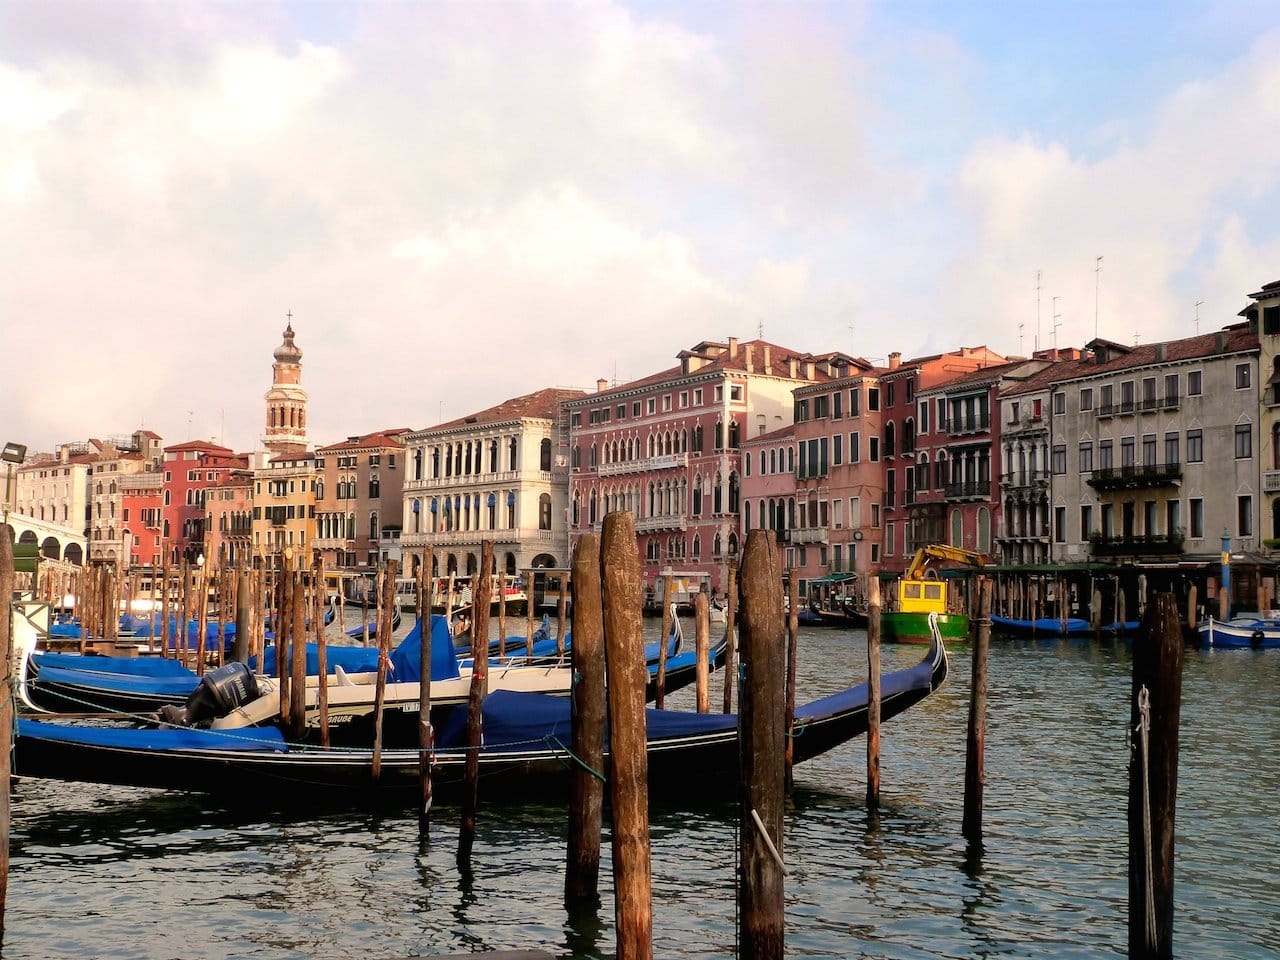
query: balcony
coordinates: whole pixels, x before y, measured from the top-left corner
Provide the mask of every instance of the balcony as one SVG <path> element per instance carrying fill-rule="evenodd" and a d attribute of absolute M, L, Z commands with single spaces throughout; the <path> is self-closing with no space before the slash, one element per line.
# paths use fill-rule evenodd
<path fill-rule="evenodd" d="M 991 422 L 989 414 L 975 417 L 960 417 L 948 419 L 947 430 L 949 436 L 956 436 L 990 431 Z"/>
<path fill-rule="evenodd" d="M 600 476 L 604 476 L 678 468 L 686 466 L 688 458 L 686 452 L 666 455 L 657 456 L 631 461 L 623 461 L 599 465 L 596 472 Z"/>
<path fill-rule="evenodd" d="M 1033 489 L 1042 489 L 1048 486 L 1050 478 L 1050 470 L 1026 470 L 1002 474 L 999 478 L 999 484 L 1002 490 L 1009 491 Z"/>
<path fill-rule="evenodd" d="M 656 516 L 637 518 L 635 522 L 636 533 L 663 531 L 683 531 L 687 529 L 687 518 L 683 516 L 669 515 L 667 516 Z"/>
<path fill-rule="evenodd" d="M 883 506 L 888 509 L 894 509 L 896 506 L 896 502 L 897 496 L 895 491 L 883 491 Z"/>
<path fill-rule="evenodd" d="M 1266 493 L 1273 493 L 1280 492 L 1280 470 L 1264 470 L 1262 476 L 1262 490 Z"/>
<path fill-rule="evenodd" d="M 791 542 L 795 544 L 820 544 L 829 542 L 829 528 L 825 526 L 819 527 L 806 527 L 794 528 L 790 529 Z"/>
<path fill-rule="evenodd" d="M 1181 465 L 1177 463 L 1170 464 L 1148 464 L 1106 468 L 1093 470 L 1086 482 L 1097 491 L 1102 492 L 1160 487 L 1178 485 L 1182 476 Z"/>
<path fill-rule="evenodd" d="M 962 500 L 989 499 L 991 490 L 990 480 L 979 480 L 977 481 L 967 481 L 947 484 L 945 488 L 945 495 L 948 500 Z"/>
<path fill-rule="evenodd" d="M 1090 540 L 1090 553 L 1096 557 L 1145 557 L 1174 555 L 1181 554 L 1184 540 L 1182 532 L 1172 534 L 1160 534 L 1120 536 L 1091 535 Z"/>

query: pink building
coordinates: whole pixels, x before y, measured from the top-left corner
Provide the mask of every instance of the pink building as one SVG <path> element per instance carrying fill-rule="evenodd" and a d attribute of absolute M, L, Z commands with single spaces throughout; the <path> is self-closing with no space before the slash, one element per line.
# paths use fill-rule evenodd
<path fill-rule="evenodd" d="M 165 447 L 163 465 L 163 500 L 162 535 L 166 542 L 169 562 L 176 563 L 186 560 L 193 563 L 205 551 L 206 490 L 226 478 L 231 471 L 248 469 L 248 457 L 236 455 L 231 449 L 205 441 L 194 441 Z"/>
<path fill-rule="evenodd" d="M 707 576 L 713 590 L 724 590 L 728 562 L 737 560 L 741 535 L 742 439 L 772 432 L 791 423 L 794 387 L 830 376 L 830 356 L 815 357 L 759 340 L 742 343 L 731 337 L 725 343 L 705 341 L 679 354 L 676 366 L 633 382 L 611 387 L 599 380 L 596 392 L 564 403 L 570 426 L 570 547 L 583 532 L 598 529 L 608 511 L 626 510 L 634 514 L 646 585 L 653 589 L 666 566 Z"/>

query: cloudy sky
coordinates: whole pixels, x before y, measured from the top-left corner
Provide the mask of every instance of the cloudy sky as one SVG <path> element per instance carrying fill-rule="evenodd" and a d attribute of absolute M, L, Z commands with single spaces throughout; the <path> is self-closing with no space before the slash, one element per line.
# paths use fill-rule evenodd
<path fill-rule="evenodd" d="M 272 352 L 291 311 L 311 399 L 310 436 L 319 444 L 389 426 L 424 427 L 545 386 L 592 387 L 599 376 L 624 382 L 672 364 L 678 351 L 705 339 L 757 337 L 810 352 L 838 349 L 876 359 L 982 343 L 1009 354 L 1101 336 L 1130 343 L 1194 334 L 1231 323 L 1251 292 L 1280 275 L 1280 6 L 1275 2 L 738 3 L 718 2 L 213 3 L 0 2 L 0 306 L 5 388 L 1 436 L 44 450 L 61 441 L 155 429 L 168 443 L 208 437 L 243 451 L 260 446 Z"/>

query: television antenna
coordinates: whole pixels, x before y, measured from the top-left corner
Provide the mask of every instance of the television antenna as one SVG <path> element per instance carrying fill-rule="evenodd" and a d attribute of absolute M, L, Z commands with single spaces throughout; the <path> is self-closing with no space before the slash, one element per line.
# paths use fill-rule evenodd
<path fill-rule="evenodd" d="M 1198 336 L 1199 332 L 1200 312 L 1199 310 L 1200 306 L 1206 302 L 1202 299 L 1197 299 L 1194 304 L 1195 310 L 1195 332 Z"/>
<path fill-rule="evenodd" d="M 1059 295 L 1052 297 L 1052 317 L 1053 321 L 1052 332 L 1053 350 L 1057 352 L 1057 333 L 1058 329 L 1061 325 L 1059 319 L 1061 315 L 1057 309 L 1058 302 L 1061 298 Z"/>

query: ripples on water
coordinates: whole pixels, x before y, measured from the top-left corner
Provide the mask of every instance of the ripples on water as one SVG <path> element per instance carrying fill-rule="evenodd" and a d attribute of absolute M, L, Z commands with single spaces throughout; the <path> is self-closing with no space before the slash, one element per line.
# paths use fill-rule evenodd
<path fill-rule="evenodd" d="M 983 857 L 970 861 L 960 837 L 970 662 L 966 648 L 954 651 L 952 678 L 940 693 L 883 728 L 881 812 L 872 818 L 865 808 L 865 742 L 860 740 L 796 770 L 797 787 L 786 818 L 786 937 L 789 957 L 1120 958 L 1127 953 L 1126 736 L 1131 659 L 1125 642 L 995 640 L 990 665 Z M 549 806 L 482 806 L 470 878 L 454 866 L 457 808 L 437 809 L 432 841 L 421 844 L 413 815 L 381 812 L 280 815 L 207 809 L 200 799 L 122 789 L 26 782 L 14 798 L 12 856 L 4 952 L 5 958 L 314 958 L 389 957 L 538 946 L 564 957 L 607 957 L 614 953 L 607 835 L 600 908 L 568 916 L 562 906 L 565 813 Z M 1280 654 L 1269 652 L 1188 650 L 1184 675 L 1176 864 L 1175 954 L 1248 959 L 1280 953 L 1280 885 L 1275 878 L 1275 801 L 1280 794 Z M 735 804 L 706 800 L 652 808 L 655 957 L 722 958 L 735 954 Z M 801 633 L 801 699 L 830 692 L 866 675 L 863 634 L 813 631 Z M 885 671 L 918 659 L 917 648 L 885 647 Z M 691 690 L 672 697 L 676 707 L 691 703 Z"/>

